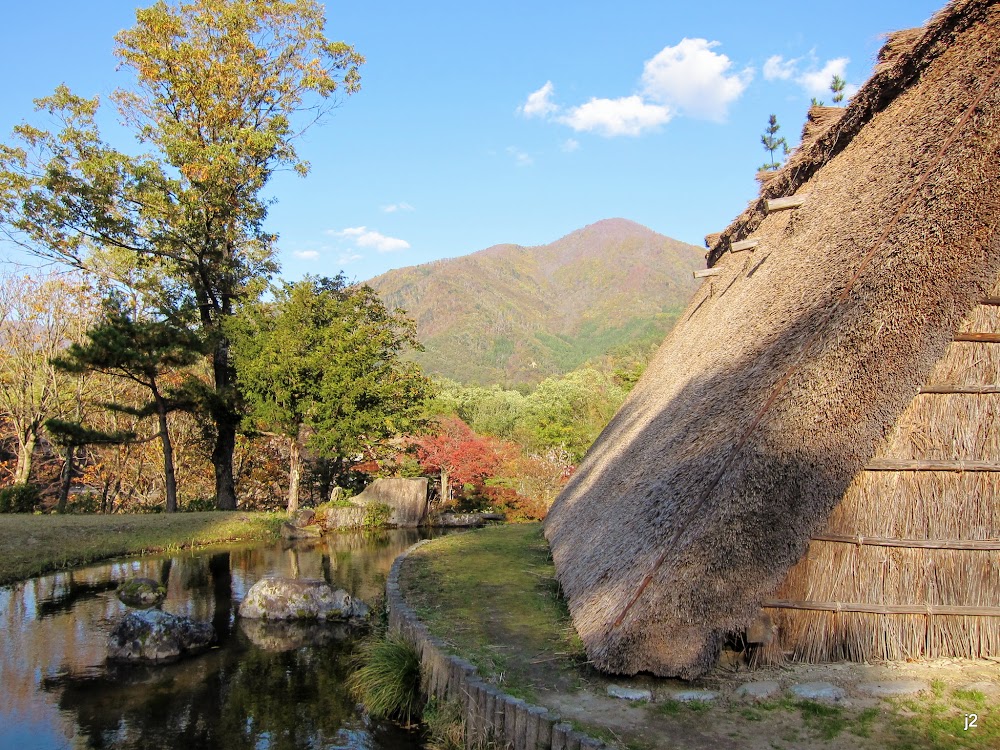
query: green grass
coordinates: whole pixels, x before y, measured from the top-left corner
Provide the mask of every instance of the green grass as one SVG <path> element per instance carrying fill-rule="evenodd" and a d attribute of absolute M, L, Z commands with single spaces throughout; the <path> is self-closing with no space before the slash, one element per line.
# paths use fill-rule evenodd
<path fill-rule="evenodd" d="M 409 602 L 434 634 L 448 642 L 453 650 L 473 662 L 484 676 L 493 678 L 511 694 L 532 700 L 535 682 L 540 678 L 562 680 L 562 688 L 573 688 L 568 683 L 578 679 L 575 667 L 585 658 L 554 577 L 554 569 L 539 523 L 490 528 L 441 538 L 411 554 L 403 568 L 402 581 Z"/>
<path fill-rule="evenodd" d="M 227 512 L 212 511 L 192 513 L 128 515 L 0 515 L 0 539 L 6 540 L 0 547 L 0 586 L 47 572 L 115 557 L 202 546 L 230 541 L 276 539 L 284 516 L 276 513 Z"/>

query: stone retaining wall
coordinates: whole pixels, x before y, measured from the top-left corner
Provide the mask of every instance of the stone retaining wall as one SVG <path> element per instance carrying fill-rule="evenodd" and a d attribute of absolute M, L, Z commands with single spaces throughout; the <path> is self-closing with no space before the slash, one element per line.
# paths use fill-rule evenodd
<path fill-rule="evenodd" d="M 488 738 L 501 739 L 508 750 L 594 750 L 607 747 L 604 743 L 579 732 L 543 707 L 534 706 L 506 694 L 481 678 L 475 666 L 457 656 L 448 654 L 444 642 L 433 636 L 405 601 L 399 585 L 400 570 L 404 560 L 410 553 L 431 540 L 424 540 L 410 547 L 393 562 L 386 584 L 386 593 L 390 628 L 399 632 L 417 648 L 421 658 L 422 685 L 425 697 L 454 702 L 461 706 L 466 732 L 466 748 L 480 747 Z"/>

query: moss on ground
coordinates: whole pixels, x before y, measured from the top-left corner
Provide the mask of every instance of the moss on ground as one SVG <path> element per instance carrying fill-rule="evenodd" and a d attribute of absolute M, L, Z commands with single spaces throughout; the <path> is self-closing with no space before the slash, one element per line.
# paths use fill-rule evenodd
<path fill-rule="evenodd" d="M 213 511 L 164 515 L 0 515 L 0 537 L 4 542 L 0 547 L 0 586 L 51 571 L 115 557 L 195 547 L 231 541 L 276 539 L 284 516 L 276 513 L 228 512 Z"/>
<path fill-rule="evenodd" d="M 539 523 L 483 529 L 441 538 L 411 554 L 402 568 L 401 583 L 408 601 L 431 630 L 478 667 L 482 674 L 502 684 L 509 693 L 531 700 L 538 685 L 562 689 L 572 688 L 578 680 L 578 663 L 586 658 L 556 584 L 554 567 Z"/>

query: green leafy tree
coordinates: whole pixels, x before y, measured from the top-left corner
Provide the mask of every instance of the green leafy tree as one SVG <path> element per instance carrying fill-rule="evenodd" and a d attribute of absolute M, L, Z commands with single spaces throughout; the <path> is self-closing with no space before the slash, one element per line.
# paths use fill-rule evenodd
<path fill-rule="evenodd" d="M 371 287 L 347 285 L 342 275 L 332 279 L 310 277 L 274 290 L 274 302 L 251 306 L 230 324 L 230 335 L 241 388 L 249 406 L 249 425 L 284 437 L 290 450 L 288 512 L 298 509 L 303 448 L 341 464 L 375 458 L 390 439 L 418 428 L 430 385 L 414 363 L 402 359 L 407 351 L 420 348 L 414 336 L 414 324 L 399 311 L 388 311 Z"/>
<path fill-rule="evenodd" d="M 106 303 L 103 321 L 88 331 L 86 342 L 71 345 L 65 355 L 54 360 L 56 367 L 69 372 L 97 372 L 131 381 L 149 391 L 149 401 L 138 405 L 117 403 L 107 404 L 108 408 L 142 418 L 155 416 L 158 429 L 154 437 L 158 437 L 162 448 L 166 494 L 166 512 L 177 511 L 177 485 L 168 417 L 173 410 L 193 408 L 197 382 L 178 372 L 194 363 L 203 355 L 203 342 L 196 333 L 165 320 L 137 320 L 113 298 Z M 49 425 L 50 431 L 55 432 L 66 449 L 68 471 L 72 471 L 73 448 L 87 444 L 110 444 L 134 440 L 134 435 L 110 434 L 87 428 L 78 423 L 56 422 Z"/>
<path fill-rule="evenodd" d="M 360 88 L 359 66 L 365 61 L 350 45 L 325 39 L 323 8 L 316 0 L 192 0 L 171 6 L 162 1 L 136 12 L 137 25 L 116 35 L 115 52 L 122 66 L 134 75 L 135 87 L 112 94 L 122 119 L 149 153 L 132 157 L 103 142 L 95 121 L 99 101 L 74 96 L 64 85 L 36 104 L 57 122 L 54 133 L 25 124 L 15 128 L 16 144 L 0 147 L 0 220 L 8 236 L 34 253 L 91 269 L 95 257 L 112 250 L 152 281 L 147 293 L 160 295 L 160 305 L 193 315 L 209 348 L 214 392 L 206 404 L 214 424 L 213 461 L 218 507 L 236 508 L 233 457 L 240 412 L 236 380 L 223 323 L 233 314 L 238 300 L 257 295 L 276 268 L 273 257 L 274 236 L 264 230 L 267 202 L 261 193 L 275 170 L 289 167 L 304 175 L 309 166 L 297 156 L 295 145 L 304 128 L 334 103 L 334 92 L 354 93 Z"/>
<path fill-rule="evenodd" d="M 782 156 L 786 156 L 789 150 L 785 138 L 776 136 L 780 128 L 775 114 L 771 114 L 765 131 L 761 136 L 761 142 L 765 150 L 769 152 L 770 157 L 770 162 L 766 163 L 761 166 L 761 170 L 777 170 L 780 165 L 775 154 L 780 151 Z"/>
<path fill-rule="evenodd" d="M 846 81 L 838 75 L 834 75 L 831 80 L 830 86 L 830 90 L 832 94 L 832 100 L 834 104 L 838 104 L 842 102 L 845 96 L 844 92 L 846 85 Z"/>

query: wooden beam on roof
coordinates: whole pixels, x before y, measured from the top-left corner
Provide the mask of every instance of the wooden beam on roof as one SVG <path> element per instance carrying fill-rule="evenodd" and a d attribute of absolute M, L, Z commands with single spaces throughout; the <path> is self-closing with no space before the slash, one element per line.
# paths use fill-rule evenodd
<path fill-rule="evenodd" d="M 940 384 L 930 384 L 921 388 L 919 394 L 995 394 L 1000 393 L 1000 384 L 956 384 L 942 383 Z"/>
<path fill-rule="evenodd" d="M 913 471 L 917 472 L 928 471 L 957 472 L 1000 472 L 1000 463 L 958 460 L 913 460 L 891 459 L 881 459 L 872 461 L 865 467 L 865 471 Z"/>
<path fill-rule="evenodd" d="M 771 199 L 765 201 L 765 209 L 768 214 L 778 211 L 796 208 L 804 204 L 805 200 L 804 196 L 790 196 L 781 198 Z"/>
<path fill-rule="evenodd" d="M 851 544 L 865 546 L 891 547 L 917 549 L 932 549 L 994 551 L 1000 550 L 1000 539 L 978 540 L 952 539 L 916 539 L 862 536 L 863 535 L 846 535 L 825 533 L 812 536 L 812 540 L 816 541 Z"/>
<path fill-rule="evenodd" d="M 1000 343 L 1000 333 L 984 332 L 968 332 L 964 333 L 956 333 L 953 340 L 957 342 L 999 343 Z"/>
<path fill-rule="evenodd" d="M 731 244 L 730 249 L 731 253 L 735 253 L 755 249 L 759 244 L 759 239 L 749 239 L 736 242 Z"/>
<path fill-rule="evenodd" d="M 987 306 L 1000 306 L 1000 297 L 987 297 L 980 301 L 980 305 Z"/>
<path fill-rule="evenodd" d="M 693 271 L 693 278 L 699 278 L 709 277 L 721 275 L 723 269 L 716 267 L 711 268 L 703 269 Z"/>
<path fill-rule="evenodd" d="M 941 604 L 911 604 L 889 605 L 885 604 L 828 602 L 812 601 L 770 600 L 762 603 L 762 608 L 773 608 L 841 612 L 853 612 L 877 614 L 897 614 L 955 616 L 1000 616 L 1000 607 L 947 605 Z"/>

